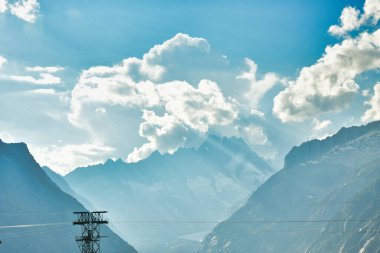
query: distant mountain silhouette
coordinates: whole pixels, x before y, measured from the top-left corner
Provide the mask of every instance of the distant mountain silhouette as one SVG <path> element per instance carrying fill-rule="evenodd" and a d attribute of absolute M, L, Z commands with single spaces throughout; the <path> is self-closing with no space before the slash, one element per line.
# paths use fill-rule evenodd
<path fill-rule="evenodd" d="M 75 236 L 80 234 L 79 228 L 74 228 L 71 222 L 74 218 L 72 211 L 84 211 L 85 209 L 78 201 L 68 194 L 64 192 L 54 183 L 50 179 L 37 163 L 29 152 L 25 143 L 7 144 L 0 140 L 0 239 L 2 243 L 0 246 L 0 252 L 9 253 L 33 252 L 44 253 L 57 253 L 80 252 L 75 241 Z M 117 253 L 121 252 L 136 253 L 134 249 L 108 228 L 104 227 L 101 233 L 110 236 L 102 240 L 102 249 L 106 252 L 110 252 Z M 27 225 L 30 224 L 49 224 L 32 227 L 18 228 L 6 228 L 3 226 Z M 54 225 L 50 223 L 59 223 Z"/>
<path fill-rule="evenodd" d="M 109 160 L 103 164 L 76 169 L 64 177 L 75 191 L 85 197 L 98 208 L 110 210 L 110 217 L 115 221 L 121 221 L 113 224 L 122 235 L 129 240 L 141 252 L 179 252 L 184 253 L 196 250 L 203 235 L 211 230 L 217 221 L 228 217 L 235 210 L 244 203 L 250 194 L 275 171 L 268 164 L 248 147 L 241 139 L 210 136 L 198 149 L 180 149 L 173 155 L 154 153 L 148 158 L 137 163 L 126 163 L 121 160 Z"/>
<path fill-rule="evenodd" d="M 379 229 L 380 208 L 379 204 L 380 182 L 380 122 L 374 122 L 365 126 L 342 129 L 335 135 L 324 140 L 307 142 L 298 147 L 292 149 L 285 159 L 285 167 L 270 178 L 254 192 L 246 204 L 228 219 L 215 227 L 213 231 L 204 240 L 198 253 L 243 253 L 260 252 L 264 253 L 325 252 L 340 252 L 351 253 L 379 252 L 380 244 Z"/>

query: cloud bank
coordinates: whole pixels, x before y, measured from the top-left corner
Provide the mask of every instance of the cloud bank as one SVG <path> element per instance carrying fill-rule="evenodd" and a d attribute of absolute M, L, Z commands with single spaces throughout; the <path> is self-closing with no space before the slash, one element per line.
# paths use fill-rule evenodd
<path fill-rule="evenodd" d="M 139 137 L 134 148 L 127 157 L 128 162 L 135 162 L 145 158 L 155 151 L 172 154 L 181 147 L 195 147 L 210 134 L 217 134 L 223 136 L 240 136 L 257 145 L 262 145 L 266 143 L 266 137 L 262 128 L 251 123 L 240 126 L 239 120 L 243 117 L 257 117 L 258 112 L 250 109 L 258 107 L 260 98 L 278 82 L 278 77 L 272 73 L 264 75 L 263 79 L 257 79 L 257 66 L 253 61 L 246 59 L 248 72 L 239 73 L 235 70 L 228 69 L 228 61 L 225 56 L 213 52 L 209 44 L 205 39 L 193 37 L 185 34 L 179 34 L 161 44 L 153 47 L 141 58 L 127 58 L 117 65 L 111 66 L 96 66 L 84 71 L 81 75 L 78 82 L 72 91 L 70 121 L 73 125 L 88 130 L 97 142 L 123 150 L 127 146 L 120 142 L 120 136 L 124 136 L 126 129 L 137 132 Z M 242 82 L 248 83 L 245 89 L 233 96 L 226 92 L 224 88 Z M 120 121 L 121 125 L 113 127 L 115 139 L 110 134 L 105 134 L 103 130 L 109 128 L 109 123 L 126 116 L 126 121 Z M 215 77 L 228 70 L 230 77 L 224 84 L 211 80 Z M 133 115 L 141 118 L 138 122 L 128 122 Z M 255 141 L 248 135 L 250 131 L 259 139 Z M 242 105 L 251 100 L 251 105 L 247 108 Z"/>
<path fill-rule="evenodd" d="M 355 38 L 346 38 L 339 44 L 327 47 L 323 56 L 313 65 L 309 67 L 304 67 L 295 81 L 290 82 L 289 86 L 275 97 L 274 102 L 273 112 L 282 122 L 297 121 L 301 121 L 308 118 L 315 117 L 328 112 L 338 112 L 346 108 L 351 104 L 353 97 L 359 90 L 359 85 L 355 82 L 355 78 L 364 72 L 380 68 L 380 29 L 372 33 L 364 32 L 359 35 Z"/>

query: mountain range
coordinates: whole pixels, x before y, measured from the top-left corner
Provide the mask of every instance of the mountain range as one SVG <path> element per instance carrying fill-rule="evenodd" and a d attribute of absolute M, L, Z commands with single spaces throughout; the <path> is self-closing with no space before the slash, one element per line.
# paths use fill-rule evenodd
<path fill-rule="evenodd" d="M 304 252 L 343 252 L 348 253 L 355 252 L 366 253 L 379 252 L 380 247 L 379 226 L 380 210 L 379 206 L 380 178 L 380 122 L 372 122 L 365 126 L 346 128 L 342 129 L 336 134 L 323 140 L 312 140 L 292 149 L 285 159 L 285 166 L 257 189 L 248 200 L 246 204 L 237 211 L 229 218 L 217 225 L 210 234 L 206 236 L 198 253 L 244 253 L 261 252 L 268 253 L 281 252 L 285 253 Z"/>
<path fill-rule="evenodd" d="M 142 253 L 177 252 L 194 252 L 199 246 L 200 240 L 220 221 L 227 218 L 240 206 L 245 202 L 252 192 L 270 176 L 274 173 L 274 169 L 247 146 L 241 139 L 210 136 L 198 149 L 181 149 L 172 155 L 155 153 L 148 158 L 136 163 L 126 163 L 121 160 L 109 160 L 102 164 L 77 169 L 65 176 L 66 180 L 75 192 L 86 198 L 98 209 L 108 210 L 115 229 L 123 238 L 127 238 Z"/>
<path fill-rule="evenodd" d="M 124 240 L 128 239 L 141 253 L 182 252 L 214 253 L 291 252 L 319 253 L 324 252 L 367 253 L 380 252 L 380 202 L 378 197 L 380 193 L 380 122 L 373 122 L 364 126 L 344 128 L 334 135 L 323 140 L 312 140 L 293 148 L 285 158 L 284 168 L 277 172 L 253 151 L 241 139 L 210 136 L 198 149 L 181 149 L 172 155 L 155 153 L 145 160 L 135 163 L 126 163 L 121 160 L 109 160 L 105 163 L 77 169 L 63 177 L 46 167 L 39 166 L 24 143 L 7 144 L 0 140 L 0 241 L 0 252 L 14 253 L 25 252 L 58 253 L 79 251 L 74 238 L 81 231 L 72 225 L 73 211 L 109 210 L 110 228 L 104 227 L 102 234 L 109 237 L 102 240 L 102 250 L 106 252 L 120 252 L 133 253 L 138 252 Z"/>

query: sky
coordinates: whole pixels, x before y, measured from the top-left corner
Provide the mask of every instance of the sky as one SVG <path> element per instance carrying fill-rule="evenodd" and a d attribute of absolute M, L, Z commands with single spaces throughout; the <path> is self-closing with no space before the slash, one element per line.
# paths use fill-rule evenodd
<path fill-rule="evenodd" d="M 7 142 L 26 142 L 38 162 L 62 174 L 67 173 L 77 167 L 102 162 L 109 158 L 120 158 L 128 162 L 137 162 L 156 152 L 173 154 L 180 148 L 197 148 L 208 135 L 241 138 L 257 153 L 279 168 L 284 157 L 291 147 L 313 138 L 324 138 L 344 127 L 363 124 L 380 118 L 380 32 L 379 28 L 380 0 L 330 0 L 216 1 L 196 0 L 192 1 L 70 0 L 65 1 L 31 0 L 0 0 L 0 138 Z"/>

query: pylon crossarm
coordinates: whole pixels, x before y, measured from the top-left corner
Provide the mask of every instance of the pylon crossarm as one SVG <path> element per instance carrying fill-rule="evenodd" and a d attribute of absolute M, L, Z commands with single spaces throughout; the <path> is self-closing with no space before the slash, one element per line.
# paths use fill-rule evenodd
<path fill-rule="evenodd" d="M 78 245 L 82 253 L 100 253 L 100 238 L 103 238 L 107 236 L 101 236 L 100 231 L 100 225 L 108 224 L 108 220 L 107 220 L 102 216 L 108 211 L 98 211 L 94 212 L 74 212 L 75 215 L 77 215 L 77 219 L 73 221 L 73 225 L 80 225 L 82 228 L 81 236 L 77 236 L 76 239 Z"/>

